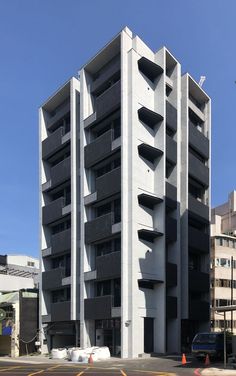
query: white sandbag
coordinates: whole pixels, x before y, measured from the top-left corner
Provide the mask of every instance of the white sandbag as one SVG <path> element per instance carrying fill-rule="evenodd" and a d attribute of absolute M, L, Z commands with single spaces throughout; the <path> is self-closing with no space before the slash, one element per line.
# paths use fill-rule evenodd
<path fill-rule="evenodd" d="M 66 348 L 60 348 L 56 349 L 52 349 L 51 352 L 52 359 L 65 359 L 67 356 L 67 352 Z"/>
<path fill-rule="evenodd" d="M 72 355 L 72 351 L 77 349 L 79 348 L 73 347 L 72 348 L 68 348 L 67 351 L 67 356 L 68 360 L 71 360 Z"/>
<path fill-rule="evenodd" d="M 80 358 L 81 356 L 81 358 L 85 358 L 87 355 L 84 350 L 85 349 L 76 348 L 72 350 L 71 355 L 71 361 L 73 362 L 77 362 L 81 361 Z"/>
<path fill-rule="evenodd" d="M 104 360 L 110 358 L 110 352 L 109 348 L 104 346 L 105 347 L 100 347 L 95 350 L 96 354 L 98 358 L 98 360 Z"/>

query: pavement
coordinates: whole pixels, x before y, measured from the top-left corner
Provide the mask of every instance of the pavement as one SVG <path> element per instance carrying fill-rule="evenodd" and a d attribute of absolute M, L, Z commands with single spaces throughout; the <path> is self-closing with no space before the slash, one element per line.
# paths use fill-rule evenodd
<path fill-rule="evenodd" d="M 204 362 L 197 362 L 191 356 L 187 356 L 187 364 L 183 367 L 180 356 L 170 356 L 130 359 L 111 358 L 105 361 L 100 361 L 89 364 L 74 363 L 63 359 L 51 359 L 47 356 L 41 355 L 34 355 L 32 356 L 21 356 L 20 358 L 0 357 L 0 374 L 15 375 L 19 374 L 24 375 L 34 375 L 42 373 L 42 376 L 51 374 L 56 375 L 91 375 L 108 376 L 113 375 L 134 376 L 132 375 L 167 376 L 189 375 L 198 376 L 236 376 L 236 370 L 228 369 L 224 369 L 222 364 L 212 364 L 208 367 L 204 367 Z"/>

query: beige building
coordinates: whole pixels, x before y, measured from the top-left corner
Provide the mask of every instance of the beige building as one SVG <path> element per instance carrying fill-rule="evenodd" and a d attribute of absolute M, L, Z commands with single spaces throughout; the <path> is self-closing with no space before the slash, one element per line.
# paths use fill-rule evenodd
<path fill-rule="evenodd" d="M 211 301 L 212 307 L 225 306 L 225 305 L 236 304 L 236 191 L 232 191 L 229 195 L 228 201 L 212 210 L 211 227 Z M 212 326 L 212 330 L 219 331 L 223 329 L 224 323 L 222 314 L 217 314 L 212 310 L 211 318 Z M 231 330 L 231 314 L 230 312 L 226 314 L 226 320 L 227 329 Z M 236 333 L 236 312 L 234 312 L 232 317 L 233 321 L 233 329 L 235 335 Z"/>

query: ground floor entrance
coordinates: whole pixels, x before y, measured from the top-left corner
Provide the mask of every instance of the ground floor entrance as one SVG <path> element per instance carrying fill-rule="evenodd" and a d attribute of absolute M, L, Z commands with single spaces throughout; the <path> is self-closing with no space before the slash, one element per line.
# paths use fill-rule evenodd
<path fill-rule="evenodd" d="M 154 320 L 153 318 L 145 317 L 144 320 L 144 353 L 150 353 L 154 352 Z"/>
<path fill-rule="evenodd" d="M 109 347 L 111 355 L 111 356 L 115 356 L 120 357 L 121 355 L 121 322 L 120 318 L 116 318 L 118 319 L 96 320 L 95 323 L 95 345 L 98 346 L 105 346 Z"/>

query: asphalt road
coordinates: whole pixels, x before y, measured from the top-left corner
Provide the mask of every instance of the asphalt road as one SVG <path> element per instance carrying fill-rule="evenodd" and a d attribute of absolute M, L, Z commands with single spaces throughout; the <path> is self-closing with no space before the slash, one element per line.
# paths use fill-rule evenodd
<path fill-rule="evenodd" d="M 49 376 L 99 376 L 116 376 L 120 375 L 125 376 L 183 376 L 199 376 L 201 373 L 201 369 L 205 368 L 203 364 L 190 359 L 185 366 L 181 366 L 181 359 L 178 357 L 166 357 L 164 358 L 154 358 L 130 360 L 120 360 L 113 362 L 101 362 L 90 365 L 86 364 L 80 365 L 70 363 L 56 364 L 52 362 L 51 364 L 34 364 L 24 363 L 0 362 L 0 375 L 17 376 L 19 375 L 24 376 L 32 376 L 36 375 Z"/>

